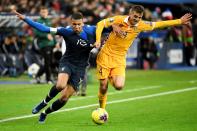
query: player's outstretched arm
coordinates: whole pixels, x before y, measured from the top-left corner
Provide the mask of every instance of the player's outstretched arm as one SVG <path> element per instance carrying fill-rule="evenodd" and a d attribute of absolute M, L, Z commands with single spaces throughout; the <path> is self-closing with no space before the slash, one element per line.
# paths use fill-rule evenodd
<path fill-rule="evenodd" d="M 169 27 L 173 26 L 180 25 L 188 24 L 192 18 L 192 14 L 188 13 L 184 15 L 179 19 L 171 20 L 170 20 L 155 22 L 148 22 L 151 24 L 144 24 L 144 26 L 142 30 L 142 31 L 146 31 L 153 30 L 159 28 Z"/>
<path fill-rule="evenodd" d="M 26 17 L 15 10 L 12 10 L 12 11 L 19 19 L 24 20 L 25 18 Z"/>
<path fill-rule="evenodd" d="M 50 33 L 50 27 L 44 25 L 34 21 L 29 18 L 26 17 L 15 10 L 11 11 L 20 19 L 24 21 L 30 26 L 42 32 L 49 33 Z"/>

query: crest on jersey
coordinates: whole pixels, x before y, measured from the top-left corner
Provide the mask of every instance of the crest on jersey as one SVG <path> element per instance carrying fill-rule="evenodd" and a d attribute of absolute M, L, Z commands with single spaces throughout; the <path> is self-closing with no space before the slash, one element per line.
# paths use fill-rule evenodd
<path fill-rule="evenodd" d="M 111 23 L 114 22 L 114 18 L 109 18 L 109 22 Z"/>
<path fill-rule="evenodd" d="M 137 26 L 133 27 L 134 31 L 138 30 L 137 29 Z"/>

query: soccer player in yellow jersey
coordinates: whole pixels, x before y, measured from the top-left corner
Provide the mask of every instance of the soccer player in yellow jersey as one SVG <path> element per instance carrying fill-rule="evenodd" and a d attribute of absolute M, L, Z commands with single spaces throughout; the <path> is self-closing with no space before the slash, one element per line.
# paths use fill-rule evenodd
<path fill-rule="evenodd" d="M 144 7 L 140 5 L 134 5 L 127 16 L 116 16 L 102 20 L 97 24 L 96 37 L 96 41 L 95 45 L 99 46 L 101 39 L 101 34 L 104 27 L 108 27 L 112 26 L 114 28 L 116 28 L 116 32 L 111 32 L 107 40 L 99 53 L 97 57 L 97 74 L 98 78 L 100 81 L 100 86 L 98 94 L 100 106 L 101 108 L 105 108 L 107 99 L 108 79 L 115 88 L 115 89 L 120 90 L 124 87 L 125 81 L 126 56 L 126 55 L 128 49 L 132 44 L 132 43 L 139 33 L 143 31 L 150 31 L 159 28 L 172 26 L 184 24 L 188 24 L 191 18 L 192 18 L 192 14 L 188 13 L 182 16 L 180 19 L 164 21 L 157 22 L 153 22 L 143 21 L 142 18 L 144 10 Z"/>

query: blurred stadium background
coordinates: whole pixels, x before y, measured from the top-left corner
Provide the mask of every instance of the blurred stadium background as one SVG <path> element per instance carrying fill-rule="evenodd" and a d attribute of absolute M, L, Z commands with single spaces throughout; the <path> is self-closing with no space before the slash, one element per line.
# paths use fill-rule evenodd
<path fill-rule="evenodd" d="M 95 25 L 101 19 L 116 15 L 124 15 L 128 13 L 130 7 L 134 4 L 142 4 L 146 9 L 143 19 L 151 21 L 169 20 L 179 18 L 185 13 L 191 12 L 193 15 L 191 26 L 187 27 L 178 27 L 168 28 L 145 33 L 141 33 L 134 43 L 132 47 L 129 49 L 127 57 L 127 68 L 144 69 L 167 69 L 189 67 L 195 68 L 196 64 L 196 50 L 197 44 L 196 40 L 197 34 L 197 10 L 197 0 L 178 0 L 170 1 L 161 0 L 157 1 L 149 0 L 97 0 L 76 0 L 72 1 L 66 0 L 39 0 L 35 2 L 34 0 L 1 0 L 0 7 L 0 76 L 18 76 L 26 72 L 33 63 L 42 64 L 41 58 L 39 56 L 39 51 L 32 28 L 31 28 L 23 22 L 18 20 L 14 15 L 10 13 L 10 9 L 14 9 L 30 17 L 35 20 L 39 18 L 39 8 L 44 5 L 48 8 L 53 27 L 62 26 L 67 26 L 69 22 L 69 18 L 71 13 L 78 11 L 82 12 L 86 16 L 84 20 L 86 24 L 91 24 Z M 59 56 L 54 45 L 54 55 L 53 60 L 55 68 L 56 67 Z M 55 42 L 61 44 L 61 37 L 55 37 Z M 31 54 L 39 57 L 32 60 L 33 59 L 30 55 Z M 91 65 L 95 66 L 94 60 L 91 60 Z"/>
<path fill-rule="evenodd" d="M 0 125 L 3 130 L 13 130 L 13 126 L 18 130 L 62 130 L 67 124 L 69 130 L 99 130 L 89 120 L 90 113 L 94 106 L 88 110 L 84 108 L 84 112 L 77 111 L 73 116 L 68 113 L 51 116 L 50 120 L 45 127 L 36 125 L 36 119 L 29 115 L 32 107 L 36 104 L 49 89 L 51 85 L 43 84 L 34 85 L 32 73 L 38 68 L 37 65 L 42 66 L 43 62 L 40 56 L 39 51 L 32 28 L 31 28 L 23 22 L 18 20 L 9 10 L 15 8 L 19 12 L 28 16 L 35 20 L 39 19 L 39 10 L 41 6 L 46 6 L 49 10 L 49 18 L 51 19 L 53 27 L 63 26 L 67 26 L 70 19 L 70 15 L 74 12 L 79 11 L 83 13 L 85 17 L 85 23 L 94 25 L 101 19 L 116 15 L 123 15 L 128 13 L 130 7 L 134 4 L 141 4 L 146 8 L 143 20 L 154 21 L 167 20 L 179 18 L 184 14 L 189 12 L 193 14 L 193 18 L 190 26 L 181 26 L 148 32 L 141 33 L 130 48 L 127 55 L 127 68 L 128 68 L 125 91 L 112 97 L 109 97 L 109 101 L 125 99 L 132 97 L 137 98 L 142 96 L 177 90 L 186 91 L 183 89 L 191 88 L 191 92 L 177 95 L 171 92 L 172 96 L 152 99 L 148 101 L 144 100 L 138 103 L 134 102 L 130 104 L 111 105 L 107 108 L 110 113 L 110 120 L 107 126 L 101 127 L 104 130 L 161 130 L 197 130 L 195 122 L 197 117 L 196 107 L 197 108 L 195 97 L 196 99 L 197 73 L 197 0 L 102 0 L 10 0 L 0 0 L 0 104 Z M 88 87 L 87 91 L 88 97 L 82 98 L 75 96 L 68 106 L 69 109 L 98 102 L 96 97 L 98 85 L 95 75 L 95 57 L 90 58 L 91 68 L 88 74 Z M 55 81 L 57 73 L 57 66 L 61 51 L 54 46 L 53 67 L 53 80 Z M 55 38 L 57 44 L 61 46 L 62 38 L 57 36 Z M 135 93 L 128 94 L 129 90 L 134 90 Z M 37 56 L 32 61 L 30 55 Z M 15 117 L 25 116 L 19 120 Z M 114 90 L 110 88 L 110 92 L 112 95 Z M 64 124 L 64 120 L 69 123 Z M 77 102 L 73 102 L 76 98 Z"/>

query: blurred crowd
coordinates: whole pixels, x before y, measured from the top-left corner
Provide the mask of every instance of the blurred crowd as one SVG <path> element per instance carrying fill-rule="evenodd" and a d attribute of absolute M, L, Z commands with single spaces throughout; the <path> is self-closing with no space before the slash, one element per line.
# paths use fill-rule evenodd
<path fill-rule="evenodd" d="M 54 0 L 0 0 L 0 19 L 6 19 L 6 17 L 1 18 L 3 15 L 8 17 L 13 14 L 11 14 L 10 9 L 15 9 L 19 12 L 31 17 L 35 20 L 38 19 L 39 13 L 40 8 L 43 6 L 47 7 L 49 11 L 49 18 L 51 18 L 51 22 L 53 27 L 62 26 L 67 26 L 69 22 L 70 16 L 74 12 L 81 11 L 85 18 L 84 20 L 86 24 L 91 24 L 95 25 L 101 19 L 116 15 L 123 15 L 127 14 L 132 4 L 125 1 L 117 0 Z M 43 65 L 42 57 L 39 50 L 33 29 L 27 25 L 23 23 L 18 26 L 8 27 L 4 26 L 2 21 L 0 25 L 0 75 L 2 76 L 6 75 L 15 76 L 22 74 L 25 70 L 26 72 L 30 66 L 35 63 L 39 65 Z M 166 36 L 164 40 L 171 42 L 178 42 L 183 43 L 186 56 L 187 65 L 191 66 L 189 59 L 196 53 L 190 53 L 194 51 L 194 47 L 196 47 L 197 39 L 197 19 L 194 19 L 191 24 L 187 26 L 180 27 L 166 28 L 167 32 Z M 155 63 L 159 58 L 159 54 L 157 48 L 157 41 L 153 40 L 153 36 L 149 36 L 140 40 L 140 54 L 142 62 L 147 61 L 149 65 L 149 68 L 156 68 Z M 157 7 L 155 7 L 150 9 L 148 8 L 145 9 L 144 19 L 147 20 L 152 21 L 169 20 L 177 18 L 170 9 Z M 56 36 L 54 41 L 53 58 L 53 66 L 55 67 L 53 72 L 56 72 L 57 62 L 61 56 L 60 54 L 61 50 L 60 50 L 62 41 L 61 37 Z M 17 19 L 15 17 L 8 20 L 11 20 Z M 145 68 L 143 63 L 142 64 L 141 68 Z"/>

